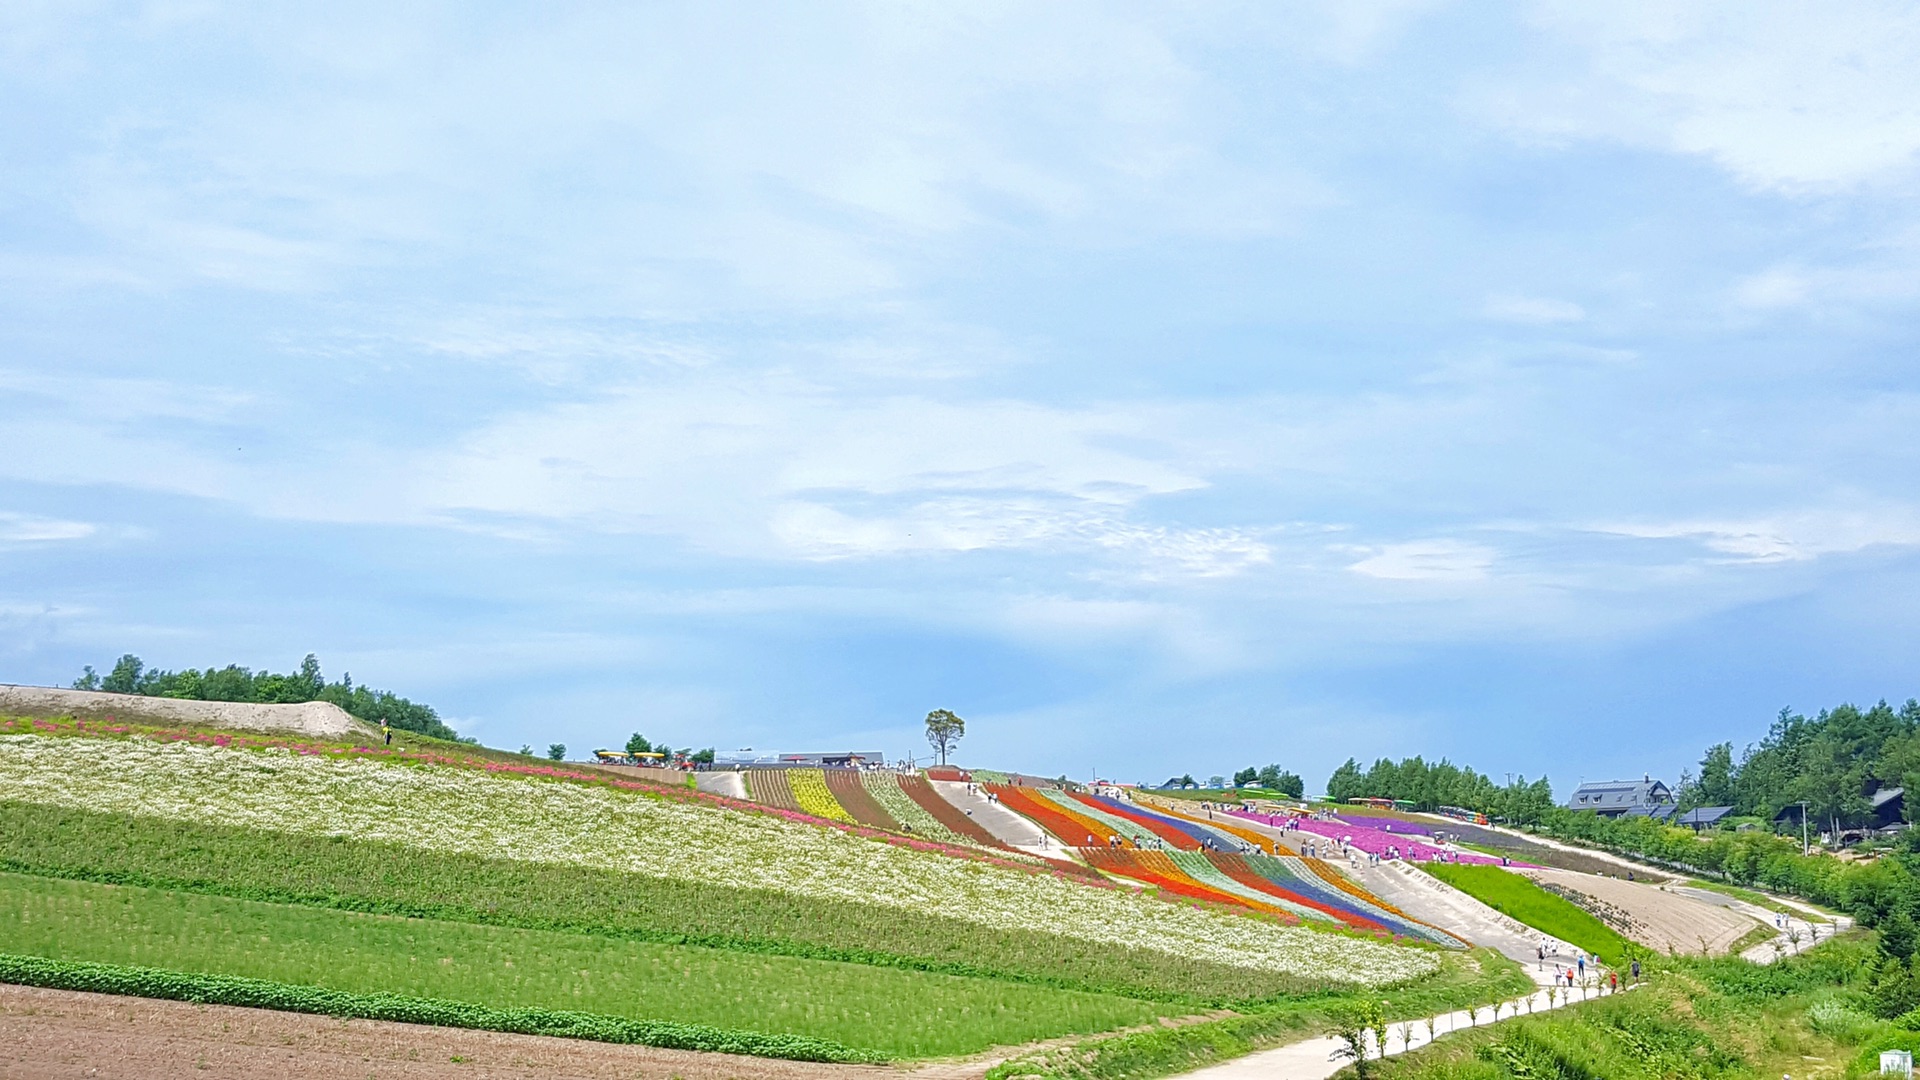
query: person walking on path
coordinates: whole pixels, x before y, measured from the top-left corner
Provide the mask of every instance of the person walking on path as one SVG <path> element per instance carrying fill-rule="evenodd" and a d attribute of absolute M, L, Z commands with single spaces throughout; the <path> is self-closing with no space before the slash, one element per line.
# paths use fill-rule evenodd
<path fill-rule="evenodd" d="M 385 744 L 390 746 L 392 742 L 392 735 L 390 726 L 388 721 L 383 718 L 381 722 L 380 728 Z"/>
<path fill-rule="evenodd" d="M 1637 984 L 1640 979 L 1641 973 L 1641 961 L 1636 958 L 1631 961 L 1631 975 L 1633 982 Z"/>

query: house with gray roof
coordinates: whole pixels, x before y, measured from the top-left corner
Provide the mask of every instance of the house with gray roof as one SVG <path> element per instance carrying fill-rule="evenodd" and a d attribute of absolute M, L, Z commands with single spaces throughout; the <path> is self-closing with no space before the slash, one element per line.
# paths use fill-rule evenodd
<path fill-rule="evenodd" d="M 1646 776 L 1640 781 L 1622 780 L 1589 782 L 1581 784 L 1566 803 L 1568 809 L 1593 811 L 1603 816 L 1617 817 L 1637 810 L 1636 816 L 1651 816 L 1655 810 L 1670 807 L 1674 801 L 1673 792 L 1664 782 Z"/>

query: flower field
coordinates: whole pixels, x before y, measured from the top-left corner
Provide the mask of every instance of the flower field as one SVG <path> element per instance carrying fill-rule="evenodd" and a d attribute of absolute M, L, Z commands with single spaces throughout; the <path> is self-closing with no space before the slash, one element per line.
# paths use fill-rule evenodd
<path fill-rule="evenodd" d="M 858 774 L 862 785 L 875 802 L 907 832 L 932 839 L 955 843 L 969 843 L 968 838 L 948 828 L 944 822 L 930 813 L 918 802 L 909 796 L 903 788 L 901 774 L 889 771 L 877 771 Z"/>
<path fill-rule="evenodd" d="M 899 821 L 883 807 L 869 792 L 862 778 L 863 770 L 833 769 L 824 772 L 826 784 L 837 803 L 849 813 L 857 823 L 868 827 L 897 832 L 904 831 Z"/>
<path fill-rule="evenodd" d="M 827 786 L 824 772 L 819 769 L 788 769 L 788 784 L 794 798 L 802 812 L 827 820 L 856 823 L 856 819 L 841 806 Z"/>
<path fill-rule="evenodd" d="M 591 868 L 917 911 L 1009 930 L 1028 930 L 1240 967 L 1340 982 L 1375 984 L 1412 979 L 1435 970 L 1434 955 L 1351 938 L 1305 932 L 1218 911 L 1166 903 L 985 859 L 964 859 L 767 814 L 739 813 L 695 799 L 452 768 L 405 766 L 333 756 L 137 740 L 96 740 L 78 748 L 70 739 L 0 735 L 0 797 L 25 802 L 324 837 L 334 835 L 450 853 Z"/>
<path fill-rule="evenodd" d="M 924 776 L 915 774 L 896 774 L 896 782 L 904 795 L 930 816 L 941 823 L 949 833 L 959 837 L 965 842 L 996 848 L 1003 848 L 997 837 L 938 794 Z"/>
<path fill-rule="evenodd" d="M 1296 819 L 1300 831 L 1335 841 L 1345 840 L 1361 852 L 1386 857 L 1393 849 L 1412 861 L 1427 862 L 1437 860 L 1464 864 L 1497 865 L 1500 859 L 1475 852 L 1444 849 L 1432 843 L 1430 831 L 1423 828 L 1416 831 L 1407 823 L 1385 818 L 1364 818 L 1319 820 L 1302 816 Z M 1273 823 L 1273 815 L 1234 809 L 1221 812 L 1234 816 L 1263 823 Z"/>

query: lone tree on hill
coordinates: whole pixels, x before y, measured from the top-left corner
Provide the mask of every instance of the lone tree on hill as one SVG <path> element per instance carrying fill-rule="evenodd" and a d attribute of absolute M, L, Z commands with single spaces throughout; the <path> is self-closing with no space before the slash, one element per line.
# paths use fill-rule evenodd
<path fill-rule="evenodd" d="M 655 746 L 639 732 L 634 732 L 627 741 L 625 748 L 628 754 L 635 754 L 656 751 Z"/>
<path fill-rule="evenodd" d="M 947 756 L 965 733 L 965 723 L 962 718 L 947 710 L 940 709 L 929 712 L 926 718 L 926 737 L 938 756 L 942 765 L 946 764 Z"/>
<path fill-rule="evenodd" d="M 556 761 L 560 761 L 565 758 L 566 748 L 564 744 L 554 743 L 549 746 L 547 754 L 550 759 Z"/>

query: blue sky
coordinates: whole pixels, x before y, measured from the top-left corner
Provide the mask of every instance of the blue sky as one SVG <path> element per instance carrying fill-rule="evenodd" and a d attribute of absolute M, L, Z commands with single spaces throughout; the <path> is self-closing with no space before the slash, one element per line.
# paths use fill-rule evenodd
<path fill-rule="evenodd" d="M 1908 5 L 1531 4 L 594 6 L 176 4 L 6 4 L 0 26 L 0 681 L 61 683 L 128 650 L 162 666 L 322 664 L 427 702 L 491 745 L 615 745 L 632 729 L 685 745 L 921 751 L 919 717 L 944 706 L 970 721 L 965 760 L 1129 780 L 1277 762 L 1317 783 L 1345 756 L 1447 755 L 1498 775 L 1675 774 L 1711 741 L 1756 739 L 1775 711 L 1920 694 L 1920 19 Z"/>

